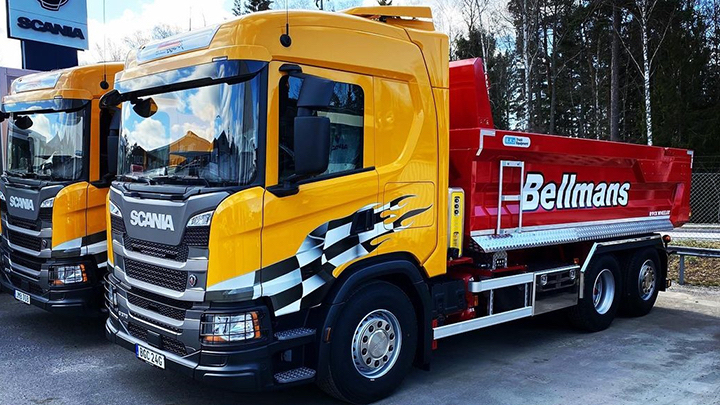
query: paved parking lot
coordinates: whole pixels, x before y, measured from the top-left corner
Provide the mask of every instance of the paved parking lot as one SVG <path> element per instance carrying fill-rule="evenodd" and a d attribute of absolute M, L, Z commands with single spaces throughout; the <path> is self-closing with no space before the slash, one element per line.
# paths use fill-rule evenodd
<path fill-rule="evenodd" d="M 551 315 L 487 329 L 441 341 L 431 372 L 413 369 L 402 388 L 384 404 L 576 404 L 580 403 L 619 404 L 720 404 L 720 290 L 675 288 L 671 292 L 663 293 L 653 313 L 642 319 L 617 319 L 609 331 L 593 334 L 579 333 L 568 327 L 561 316 Z M 102 321 L 62 319 L 18 302 L 3 293 L 0 297 L 0 404 L 78 405 L 83 404 L 147 404 L 170 405 L 193 404 L 330 404 L 334 402 L 313 386 L 274 393 L 248 395 L 208 388 L 178 375 L 153 368 L 133 358 L 133 353 L 112 345 L 105 340 Z"/>

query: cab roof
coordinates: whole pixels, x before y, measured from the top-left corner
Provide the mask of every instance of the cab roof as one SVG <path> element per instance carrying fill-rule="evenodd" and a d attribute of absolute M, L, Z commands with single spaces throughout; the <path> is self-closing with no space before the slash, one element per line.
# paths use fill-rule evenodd
<path fill-rule="evenodd" d="M 287 13 L 283 10 L 253 13 L 210 27 L 147 44 L 129 55 L 125 68 L 116 79 L 122 81 L 157 73 L 224 59 L 256 60 L 269 62 L 274 60 L 326 67 L 378 76 L 401 79 L 414 78 L 422 69 L 435 87 L 448 87 L 447 69 L 449 56 L 447 35 L 434 30 L 431 11 L 426 7 L 402 7 L 384 6 L 355 8 L 339 13 L 291 10 Z M 286 32 L 287 22 L 292 44 L 287 48 L 280 43 L 280 36 Z"/>
<path fill-rule="evenodd" d="M 87 100 L 98 99 L 113 87 L 115 75 L 124 68 L 122 63 L 110 62 L 101 64 L 89 65 L 27 75 L 14 80 L 11 86 L 10 94 L 3 98 L 3 103 L 9 104 L 13 103 L 49 100 L 57 98 Z M 102 89 L 101 82 L 106 78 L 109 85 L 108 89 Z"/>

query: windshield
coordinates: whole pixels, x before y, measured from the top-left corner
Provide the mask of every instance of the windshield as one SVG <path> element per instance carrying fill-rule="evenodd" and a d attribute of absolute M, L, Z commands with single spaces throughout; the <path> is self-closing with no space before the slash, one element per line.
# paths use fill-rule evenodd
<path fill-rule="evenodd" d="M 232 84 L 224 83 L 154 95 L 125 102 L 122 109 L 123 118 L 120 145 L 120 155 L 119 174 L 136 180 L 221 186 L 246 185 L 255 179 L 257 172 L 257 155 L 260 102 L 259 77 L 244 82 Z"/>
<path fill-rule="evenodd" d="M 86 122 L 89 118 L 86 107 L 75 111 L 46 112 L 32 114 L 14 113 L 8 123 L 7 174 L 11 176 L 65 181 L 66 180 L 80 180 L 83 175 L 83 156 L 84 134 L 86 127 Z"/>

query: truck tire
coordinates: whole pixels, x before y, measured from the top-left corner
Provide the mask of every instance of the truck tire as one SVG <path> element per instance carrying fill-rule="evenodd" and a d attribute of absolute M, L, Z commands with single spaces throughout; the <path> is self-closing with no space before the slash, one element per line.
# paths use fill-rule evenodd
<path fill-rule="evenodd" d="M 413 361 L 417 344 L 417 319 L 412 303 L 405 293 L 399 288 L 387 282 L 375 281 L 360 288 L 350 297 L 333 328 L 330 354 L 326 365 L 327 369 L 326 377 L 318 382 L 319 387 L 329 394 L 341 400 L 356 404 L 365 404 L 377 401 L 390 395 L 400 384 L 409 371 Z"/>
<path fill-rule="evenodd" d="M 616 259 L 610 255 L 604 255 L 593 259 L 584 275 L 584 298 L 580 299 L 575 307 L 570 308 L 569 313 L 571 322 L 577 327 L 586 331 L 593 332 L 600 331 L 608 328 L 614 319 L 620 305 L 622 285 L 620 267 Z"/>
<path fill-rule="evenodd" d="M 635 252 L 630 258 L 625 269 L 626 280 L 621 311 L 624 315 L 639 317 L 648 314 L 651 310 L 655 303 L 658 295 L 658 282 L 661 270 L 660 263 L 660 259 L 657 250 L 653 248 L 648 248 Z"/>

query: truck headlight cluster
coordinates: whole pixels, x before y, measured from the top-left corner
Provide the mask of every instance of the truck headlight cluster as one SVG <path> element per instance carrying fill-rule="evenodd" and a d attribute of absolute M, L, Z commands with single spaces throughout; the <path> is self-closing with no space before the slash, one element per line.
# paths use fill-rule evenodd
<path fill-rule="evenodd" d="M 209 226 L 213 215 L 213 210 L 208 212 L 203 213 L 193 216 L 188 222 L 186 227 L 198 227 Z"/>
<path fill-rule="evenodd" d="M 57 286 L 82 283 L 88 282 L 84 264 L 77 265 L 59 266 L 50 269 L 49 278 L 52 285 Z"/>
<path fill-rule="evenodd" d="M 53 197 L 54 198 L 49 198 L 43 201 L 41 204 L 40 208 L 53 208 L 55 198 Z"/>
<path fill-rule="evenodd" d="M 253 311 L 239 314 L 207 314 L 203 316 L 203 320 L 201 326 L 201 338 L 204 344 L 218 344 L 245 341 L 255 339 L 259 339 L 261 335 L 259 316 L 258 312 Z"/>
<path fill-rule="evenodd" d="M 109 203 L 109 210 L 111 215 L 119 217 L 122 217 L 122 214 L 119 208 L 111 201 Z"/>

